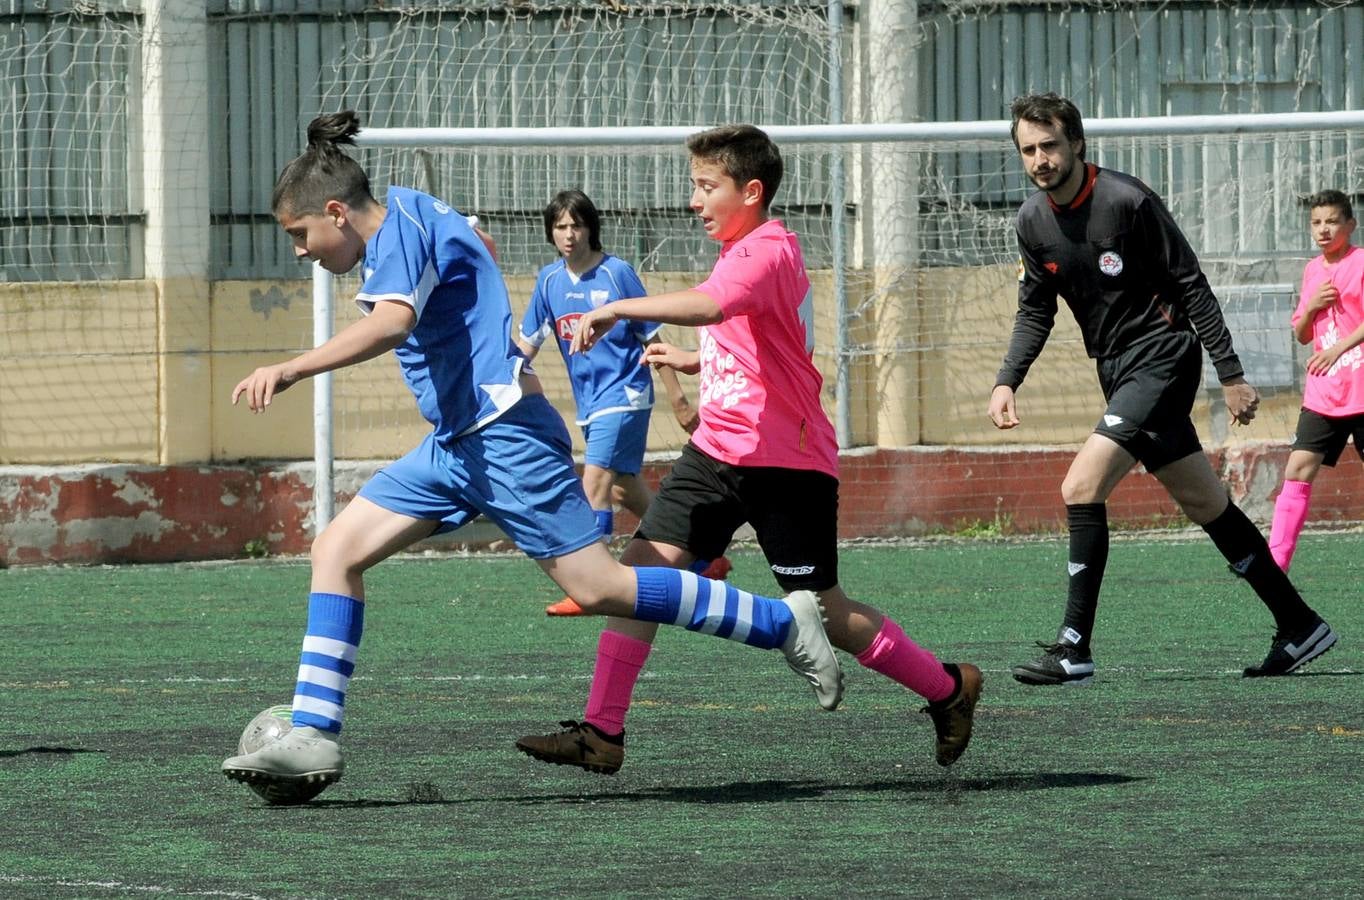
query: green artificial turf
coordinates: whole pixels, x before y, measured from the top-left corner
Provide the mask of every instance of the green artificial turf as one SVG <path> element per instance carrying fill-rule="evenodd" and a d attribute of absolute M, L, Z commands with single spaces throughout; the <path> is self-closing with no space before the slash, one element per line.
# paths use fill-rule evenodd
<path fill-rule="evenodd" d="M 1357 533 L 1304 537 L 1293 570 L 1307 597 L 1341 634 L 1339 646 L 1295 677 L 1244 681 L 1241 668 L 1264 657 L 1272 630 L 1268 614 L 1205 540 L 1115 540 L 1094 649 L 1099 676 L 1087 687 L 1035 688 L 1014 683 L 1007 671 L 1054 634 L 1063 602 L 1065 543 L 950 542 L 910 547 L 849 547 L 842 552 L 842 583 L 852 596 L 882 608 L 943 659 L 976 661 L 987 677 L 971 750 L 949 771 L 932 762 L 932 729 L 917 697 L 843 656 L 849 686 L 843 709 L 824 714 L 777 654 L 666 628 L 636 690 L 624 769 L 610 778 L 536 762 L 514 751 L 513 740 L 582 714 L 600 621 L 546 619 L 541 608 L 561 596 L 527 559 L 504 557 L 392 560 L 369 573 L 366 630 L 347 704 L 345 778 L 303 808 L 272 808 L 218 771 L 253 714 L 292 695 L 308 579 L 307 565 L 269 561 L 205 565 L 0 570 L 0 897 L 423 897 L 650 896 L 673 897 L 1364 896 L 1364 680 L 1364 621 Z M 731 582 L 762 592 L 776 591 L 757 553 L 737 552 Z"/>

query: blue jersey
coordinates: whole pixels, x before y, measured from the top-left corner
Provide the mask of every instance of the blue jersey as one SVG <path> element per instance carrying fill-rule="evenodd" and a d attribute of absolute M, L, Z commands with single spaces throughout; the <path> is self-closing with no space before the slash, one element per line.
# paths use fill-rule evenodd
<path fill-rule="evenodd" d="M 577 424 L 583 425 L 602 415 L 651 408 L 654 399 L 651 372 L 640 364 L 643 345 L 658 332 L 660 326 L 655 323 L 621 320 L 587 352 L 569 356 L 569 347 L 578 319 L 585 313 L 614 300 L 644 296 L 647 292 L 632 267 L 622 260 L 607 254 L 599 264 L 581 275 L 574 275 L 562 259 L 541 269 L 521 330 L 522 339 L 538 348 L 553 334 L 566 363 L 577 408 Z"/>
<path fill-rule="evenodd" d="M 411 189 L 394 187 L 388 190 L 386 216 L 378 232 L 367 242 L 363 264 L 364 282 L 355 300 L 366 314 L 380 301 L 398 301 L 412 307 L 418 321 L 405 342 L 395 349 L 403 377 L 415 396 L 420 412 L 434 427 L 434 438 L 443 445 L 492 421 L 521 399 L 519 376 L 524 359 L 508 338 L 513 318 L 509 298 L 499 269 L 483 243 L 464 216 L 432 196 Z"/>

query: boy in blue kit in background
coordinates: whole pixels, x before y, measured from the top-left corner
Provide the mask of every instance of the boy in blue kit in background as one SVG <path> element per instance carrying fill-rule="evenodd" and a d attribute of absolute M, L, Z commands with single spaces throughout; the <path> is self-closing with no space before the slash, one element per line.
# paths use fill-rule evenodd
<path fill-rule="evenodd" d="M 630 263 L 602 251 L 599 214 L 589 198 L 579 190 L 559 192 L 543 211 L 546 237 L 562 257 L 541 269 L 516 343 L 528 360 L 533 360 L 546 340 L 554 336 L 566 364 L 577 409 L 577 424 L 583 429 L 586 446 L 582 483 L 605 537 L 613 533 L 612 494 L 637 516 L 642 516 L 651 496 L 638 477 L 646 443 L 654 393 L 650 369 L 640 365 L 642 346 L 655 339 L 661 325 L 648 322 L 622 323 L 602 339 L 600 356 L 567 353 L 576 322 L 584 313 L 614 300 L 646 295 L 645 288 Z"/>
<path fill-rule="evenodd" d="M 654 393 L 650 368 L 641 364 L 643 347 L 658 340 L 658 322 L 621 322 L 601 339 L 594 354 L 569 354 L 569 347 L 580 316 L 615 300 L 646 296 L 646 289 L 630 263 L 602 251 L 600 213 L 582 190 L 560 191 L 543 210 L 545 236 L 562 257 L 540 270 L 516 343 L 528 360 L 534 360 L 546 340 L 554 337 L 566 365 L 586 448 L 582 477 L 584 490 L 606 540 L 614 533 L 613 499 L 642 519 L 653 495 L 639 476 L 646 447 Z M 673 370 L 663 366 L 658 370 L 680 424 L 689 431 L 695 428 L 696 415 Z M 697 569 L 708 577 L 723 578 L 730 566 L 723 557 L 712 564 L 703 561 Z M 551 615 L 577 615 L 582 610 L 567 597 L 547 610 Z"/>
<path fill-rule="evenodd" d="M 383 206 L 373 198 L 365 171 L 339 148 L 359 131 L 359 117 L 348 111 L 319 117 L 308 126 L 309 148 L 283 170 L 275 186 L 271 209 L 300 256 L 340 274 L 363 262 L 364 281 L 356 300 L 367 314 L 322 345 L 285 362 L 258 368 L 234 388 L 233 403 L 244 397 L 253 413 L 266 411 L 275 394 L 310 376 L 358 363 L 392 349 L 422 413 L 434 428 L 416 449 L 376 474 L 313 543 L 308 619 L 294 696 L 292 729 L 255 752 L 225 759 L 221 769 L 232 780 L 279 785 L 334 782 L 344 771 L 339 744 L 345 698 L 363 628 L 365 570 L 424 537 L 460 527 L 481 514 L 487 516 L 589 613 L 673 624 L 765 648 L 781 648 L 789 666 L 814 687 L 821 705 L 833 709 L 842 697 L 842 675 L 822 623 L 818 598 L 800 590 L 783 599 L 764 598 L 677 569 L 623 566 L 607 550 L 573 467 L 567 431 L 509 339 L 512 315 L 503 278 L 483 242 L 464 217 L 434 197 L 406 188 L 391 188 Z"/>

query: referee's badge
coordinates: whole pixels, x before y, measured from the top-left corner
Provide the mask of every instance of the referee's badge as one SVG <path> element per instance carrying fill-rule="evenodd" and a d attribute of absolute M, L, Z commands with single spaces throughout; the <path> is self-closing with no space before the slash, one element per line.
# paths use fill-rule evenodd
<path fill-rule="evenodd" d="M 1025 281 L 1026 275 L 1024 261 L 1020 255 L 1017 262 L 1017 280 L 1020 284 Z"/>
<path fill-rule="evenodd" d="M 1119 254 L 1114 251 L 1104 251 L 1099 258 L 1099 265 L 1100 271 L 1106 275 L 1113 276 L 1119 275 L 1123 270 L 1123 262 Z"/>

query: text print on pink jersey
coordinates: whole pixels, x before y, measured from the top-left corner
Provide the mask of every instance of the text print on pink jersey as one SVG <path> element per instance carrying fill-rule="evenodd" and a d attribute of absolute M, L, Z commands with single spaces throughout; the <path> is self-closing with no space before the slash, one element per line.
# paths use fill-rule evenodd
<path fill-rule="evenodd" d="M 748 396 L 749 376 L 739 367 L 733 353 L 720 354 L 718 345 L 708 332 L 702 332 L 700 353 L 702 393 L 700 400 L 702 405 L 715 402 L 723 409 L 729 409 Z"/>

